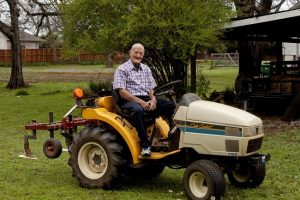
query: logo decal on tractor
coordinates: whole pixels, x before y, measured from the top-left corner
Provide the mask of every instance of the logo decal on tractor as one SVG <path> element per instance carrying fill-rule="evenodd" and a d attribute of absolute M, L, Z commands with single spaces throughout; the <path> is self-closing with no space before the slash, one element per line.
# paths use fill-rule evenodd
<path fill-rule="evenodd" d="M 186 126 L 185 127 L 185 123 L 182 121 L 177 120 L 176 122 L 179 128 L 184 132 L 194 133 L 199 134 L 197 133 L 203 134 L 220 135 L 225 135 L 225 126 L 214 125 L 210 124 L 201 123 L 193 122 L 186 122 Z"/>

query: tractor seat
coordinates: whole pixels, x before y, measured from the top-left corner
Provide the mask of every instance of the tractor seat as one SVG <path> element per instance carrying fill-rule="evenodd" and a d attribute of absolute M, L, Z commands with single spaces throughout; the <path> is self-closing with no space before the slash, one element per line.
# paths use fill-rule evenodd
<path fill-rule="evenodd" d="M 112 95 L 115 106 L 116 112 L 123 118 L 124 118 L 130 122 L 132 121 L 131 118 L 132 112 L 122 107 L 122 105 L 124 102 L 124 101 L 121 97 L 118 91 L 114 89 L 111 86 Z M 152 112 L 144 112 L 144 118 L 146 125 L 152 124 L 155 122 L 155 118 L 159 117 Z"/>
<path fill-rule="evenodd" d="M 113 100 L 115 105 L 115 108 L 117 112 L 117 114 L 122 115 L 120 116 L 125 118 L 126 118 L 126 119 L 131 117 L 131 112 L 123 108 L 122 107 L 123 100 L 120 95 L 118 91 L 114 89 L 111 89 L 112 93 Z"/>

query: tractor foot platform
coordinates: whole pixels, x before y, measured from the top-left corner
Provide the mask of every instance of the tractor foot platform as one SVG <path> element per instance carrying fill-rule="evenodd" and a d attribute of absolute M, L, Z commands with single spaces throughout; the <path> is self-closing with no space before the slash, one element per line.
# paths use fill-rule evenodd
<path fill-rule="evenodd" d="M 153 152 L 152 151 L 151 156 L 141 156 L 140 154 L 139 159 L 145 159 L 158 160 L 164 158 L 168 156 L 173 155 L 180 152 L 182 150 L 173 150 L 175 151 L 167 152 Z"/>

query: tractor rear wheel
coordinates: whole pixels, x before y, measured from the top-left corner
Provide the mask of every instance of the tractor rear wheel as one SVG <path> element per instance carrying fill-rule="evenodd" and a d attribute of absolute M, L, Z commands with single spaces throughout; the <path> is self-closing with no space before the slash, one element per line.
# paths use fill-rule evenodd
<path fill-rule="evenodd" d="M 225 182 L 224 177 L 222 172 L 219 168 L 218 165 L 211 161 L 207 160 L 198 160 L 193 163 L 186 168 L 183 179 L 184 187 L 186 193 L 189 199 L 196 200 L 205 200 L 216 199 L 214 200 L 222 199 L 225 193 Z"/>
<path fill-rule="evenodd" d="M 79 180 L 81 187 L 96 188 L 112 188 L 117 185 L 117 181 L 120 176 L 120 172 L 123 167 L 124 159 L 121 157 L 122 147 L 117 141 L 115 136 L 111 133 L 97 127 L 98 128 L 85 128 L 75 137 L 73 142 L 70 147 L 70 157 L 69 164 L 73 171 L 73 175 Z"/>
<path fill-rule="evenodd" d="M 227 173 L 228 178 L 230 182 L 234 187 L 241 188 L 254 188 L 259 186 L 263 181 L 265 177 L 266 173 L 266 169 L 265 164 L 264 164 L 260 163 L 262 164 L 258 164 L 255 166 L 250 166 L 246 164 L 242 165 L 238 168 Z"/>

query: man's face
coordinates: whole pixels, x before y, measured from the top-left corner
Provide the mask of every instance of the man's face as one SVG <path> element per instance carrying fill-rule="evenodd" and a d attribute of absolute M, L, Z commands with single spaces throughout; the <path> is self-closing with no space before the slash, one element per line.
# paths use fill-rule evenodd
<path fill-rule="evenodd" d="M 130 54 L 130 58 L 133 64 L 137 64 L 141 63 L 142 60 L 144 55 L 144 49 L 141 47 L 136 47 L 138 48 L 131 49 L 129 53 Z"/>

